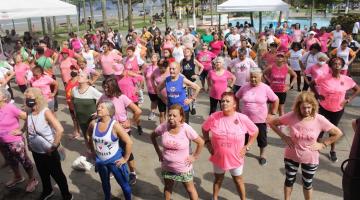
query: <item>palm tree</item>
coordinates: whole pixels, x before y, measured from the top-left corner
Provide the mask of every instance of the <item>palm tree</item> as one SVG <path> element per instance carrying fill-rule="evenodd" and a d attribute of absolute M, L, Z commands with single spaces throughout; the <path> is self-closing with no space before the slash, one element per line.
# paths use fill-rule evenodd
<path fill-rule="evenodd" d="M 94 24 L 94 15 L 93 4 L 93 0 L 89 0 L 90 11 L 91 21 L 92 27 L 95 27 L 93 26 Z"/>
<path fill-rule="evenodd" d="M 102 10 L 102 14 L 103 26 L 105 30 L 106 32 L 108 28 L 107 19 L 106 4 L 106 0 L 101 0 Z"/>
<path fill-rule="evenodd" d="M 128 28 L 130 29 L 131 28 L 133 24 L 132 19 L 132 0 L 128 0 Z"/>
<path fill-rule="evenodd" d="M 117 0 L 117 4 L 118 18 L 118 26 L 120 29 L 121 23 L 121 15 L 120 6 L 121 6 L 120 3 L 121 5 L 120 0 Z"/>

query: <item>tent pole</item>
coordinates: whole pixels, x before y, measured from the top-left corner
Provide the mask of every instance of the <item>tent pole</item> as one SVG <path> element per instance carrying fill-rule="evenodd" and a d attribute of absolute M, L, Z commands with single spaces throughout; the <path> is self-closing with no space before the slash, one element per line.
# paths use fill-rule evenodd
<path fill-rule="evenodd" d="M 79 23 L 80 18 L 79 20 L 79 15 L 77 15 L 77 34 L 79 37 L 79 30 L 80 32 L 79 27 L 80 26 Z"/>
<path fill-rule="evenodd" d="M 261 33 L 262 29 L 262 13 L 260 10 L 259 15 L 259 33 Z"/>
<path fill-rule="evenodd" d="M 253 14 L 253 12 L 250 12 L 250 22 L 253 26 L 254 23 Z"/>

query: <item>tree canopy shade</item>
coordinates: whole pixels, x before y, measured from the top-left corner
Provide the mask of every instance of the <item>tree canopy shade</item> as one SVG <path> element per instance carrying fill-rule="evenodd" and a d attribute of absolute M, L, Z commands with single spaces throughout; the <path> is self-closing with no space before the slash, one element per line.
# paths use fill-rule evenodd
<path fill-rule="evenodd" d="M 5 0 L 0 0 L 0 20 L 4 20 L 19 19 L 35 17 L 59 16 L 70 15 L 76 15 L 77 13 L 76 6 L 62 1 L 56 0 Z"/>
<path fill-rule="evenodd" d="M 286 3 L 280 0 L 229 0 L 217 6 L 217 12 L 241 12 L 270 11 L 288 11 L 290 6 Z"/>

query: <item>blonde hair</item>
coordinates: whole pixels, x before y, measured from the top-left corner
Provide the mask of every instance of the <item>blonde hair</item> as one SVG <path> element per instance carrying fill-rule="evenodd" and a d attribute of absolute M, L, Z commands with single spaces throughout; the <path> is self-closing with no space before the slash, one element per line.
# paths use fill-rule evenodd
<path fill-rule="evenodd" d="M 27 88 L 24 94 L 28 94 L 30 93 L 34 95 L 36 104 L 39 110 L 41 110 L 47 107 L 48 105 L 48 104 L 40 89 L 39 88 L 29 87 L 31 88 Z"/>
<path fill-rule="evenodd" d="M 293 111 L 298 117 L 303 118 L 303 116 L 301 113 L 301 108 L 300 108 L 303 103 L 308 103 L 312 105 L 312 107 L 311 116 L 314 117 L 318 111 L 319 106 L 317 101 L 313 92 L 305 91 L 303 91 L 297 96 L 293 107 Z"/>

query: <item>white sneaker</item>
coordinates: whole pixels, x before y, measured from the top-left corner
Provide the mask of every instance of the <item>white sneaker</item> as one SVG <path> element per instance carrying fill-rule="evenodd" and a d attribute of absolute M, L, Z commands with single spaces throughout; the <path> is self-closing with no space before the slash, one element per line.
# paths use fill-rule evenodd
<path fill-rule="evenodd" d="M 138 102 L 139 104 L 143 104 L 144 102 L 144 95 L 142 90 L 141 89 L 138 91 L 138 95 L 139 101 Z"/>
<path fill-rule="evenodd" d="M 148 117 L 148 120 L 154 120 L 155 116 L 155 113 L 153 112 L 151 112 Z"/>

